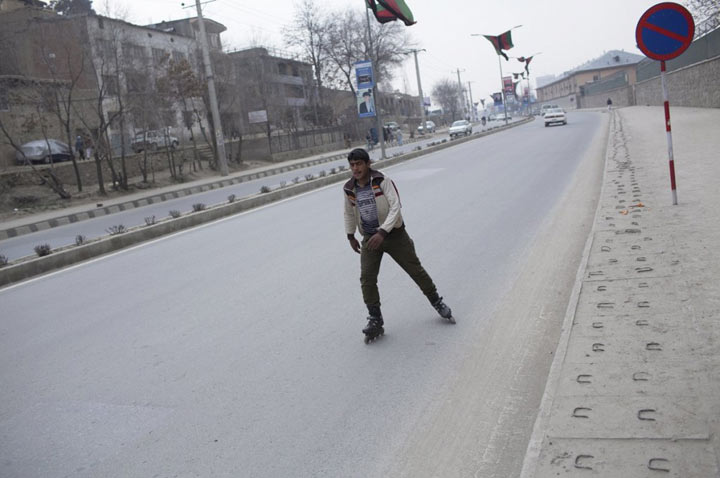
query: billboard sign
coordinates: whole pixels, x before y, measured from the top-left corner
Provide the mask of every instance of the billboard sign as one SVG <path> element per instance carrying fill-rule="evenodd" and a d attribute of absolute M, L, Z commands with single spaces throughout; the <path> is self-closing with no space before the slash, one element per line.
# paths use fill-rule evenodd
<path fill-rule="evenodd" d="M 375 85 L 374 78 L 373 69 L 371 61 L 366 60 L 354 63 L 355 68 L 357 83 L 357 89 L 360 90 L 372 89 Z"/>
<path fill-rule="evenodd" d="M 373 92 L 372 88 L 364 89 L 365 90 L 358 89 L 356 95 L 357 93 L 357 102 L 358 114 L 360 118 L 372 117 L 376 116 Z"/>
<path fill-rule="evenodd" d="M 249 123 L 253 124 L 256 123 L 264 123 L 268 121 L 267 116 L 267 110 L 260 110 L 258 111 L 252 111 L 248 113 Z"/>

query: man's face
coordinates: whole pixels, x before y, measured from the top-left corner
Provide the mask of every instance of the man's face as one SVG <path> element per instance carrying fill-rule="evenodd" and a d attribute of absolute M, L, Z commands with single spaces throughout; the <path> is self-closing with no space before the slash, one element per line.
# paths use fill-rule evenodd
<path fill-rule="evenodd" d="M 350 160 L 349 165 L 352 173 L 355 180 L 362 183 L 366 183 L 369 177 L 370 173 L 370 168 L 369 161 L 359 160 Z"/>
<path fill-rule="evenodd" d="M 368 95 L 364 96 L 363 98 L 365 102 L 365 103 L 369 103 L 370 101 L 370 96 L 366 96 Z"/>

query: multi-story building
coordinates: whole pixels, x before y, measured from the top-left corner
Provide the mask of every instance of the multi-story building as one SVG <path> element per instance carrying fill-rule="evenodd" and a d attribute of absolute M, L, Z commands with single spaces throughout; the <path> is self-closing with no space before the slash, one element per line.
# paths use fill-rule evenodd
<path fill-rule="evenodd" d="M 253 126 L 258 130 L 269 127 L 273 129 L 292 130 L 306 127 L 315 120 L 316 95 L 314 87 L 312 66 L 287 53 L 263 47 L 255 47 L 228 53 L 228 74 L 237 94 L 234 111 L 238 111 L 238 126 L 241 132 L 253 132 Z M 262 111 L 266 111 L 267 123 L 258 123 L 256 127 L 251 123 L 248 114 Z"/>
<path fill-rule="evenodd" d="M 200 80 L 203 76 L 200 62 L 197 21 L 193 18 L 147 26 L 141 26 L 91 13 L 68 16 L 58 15 L 31 0 L 0 0 L 0 113 L 3 124 L 13 131 L 16 144 L 36 139 L 44 133 L 27 125 L 57 124 L 47 106 L 53 101 L 40 101 L 49 93 L 72 99 L 73 105 L 71 122 L 72 136 L 50 128 L 54 137 L 66 141 L 80 133 L 96 139 L 107 138 L 115 154 L 128 145 L 134 133 L 141 130 L 167 128 L 177 137 L 188 138 L 205 127 L 207 122 Z M 226 28 L 213 20 L 206 20 L 208 41 L 217 52 L 221 47 L 220 34 Z M 178 93 L 178 88 L 187 83 L 173 78 L 170 66 L 183 64 L 184 72 L 175 70 L 174 75 L 186 74 L 197 80 L 195 87 Z M 0 165 L 6 166 L 12 163 L 12 149 L 5 145 L 0 147 Z M 37 118 L 44 121 L 28 122 L 28 111 L 34 110 Z"/>
<path fill-rule="evenodd" d="M 537 88 L 538 101 L 556 103 L 566 108 L 576 108 L 580 102 L 580 98 L 583 94 L 585 85 L 593 83 L 614 75 L 621 74 L 627 75 L 626 81 L 633 85 L 636 81 L 636 65 L 645 57 L 623 51 L 613 50 L 576 68 L 565 73 L 552 81 Z"/>

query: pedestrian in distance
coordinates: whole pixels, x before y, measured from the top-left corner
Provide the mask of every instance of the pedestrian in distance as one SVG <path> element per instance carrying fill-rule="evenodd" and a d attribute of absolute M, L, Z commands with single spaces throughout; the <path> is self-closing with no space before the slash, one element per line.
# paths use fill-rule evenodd
<path fill-rule="evenodd" d="M 352 176 L 343 187 L 344 195 L 344 217 L 345 229 L 351 249 L 360 255 L 361 271 L 360 281 L 363 300 L 368 310 L 367 325 L 363 330 L 366 344 L 384 333 L 384 323 L 377 281 L 383 256 L 386 252 L 415 282 L 439 314 L 450 322 L 455 323 L 451 310 L 444 302 L 430 276 L 422 265 L 416 253 L 413 241 L 407 232 L 401 212 L 401 204 L 399 194 L 395 185 L 389 178 L 379 171 L 372 169 L 367 151 L 358 147 L 348 153 L 348 160 Z M 355 236 L 356 229 L 362 236 L 362 242 L 358 241 Z"/>
<path fill-rule="evenodd" d="M 84 141 L 81 135 L 77 135 L 75 144 L 75 148 L 76 152 L 79 157 L 79 159 L 85 159 L 85 150 Z"/>
<path fill-rule="evenodd" d="M 612 102 L 611 98 L 608 98 L 607 101 L 607 110 L 610 111 L 612 107 Z"/>

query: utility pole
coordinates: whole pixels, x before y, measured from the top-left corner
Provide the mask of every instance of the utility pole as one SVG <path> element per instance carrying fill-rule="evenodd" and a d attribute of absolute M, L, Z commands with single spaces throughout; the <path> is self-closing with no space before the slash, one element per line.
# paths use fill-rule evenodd
<path fill-rule="evenodd" d="M 471 121 L 476 121 L 475 110 L 474 102 L 473 102 L 471 85 L 472 81 L 468 81 L 468 87 L 470 102 L 470 109 Z"/>
<path fill-rule="evenodd" d="M 418 55 L 417 55 L 419 51 L 427 51 L 423 49 L 421 50 L 414 49 L 416 50 L 411 50 L 414 54 L 418 87 L 418 93 L 420 97 L 421 116 L 422 120 L 423 134 L 427 126 L 427 120 L 425 111 L 424 98 L 421 83 L 420 71 L 419 70 Z"/>
<path fill-rule="evenodd" d="M 464 108 L 465 102 L 465 98 L 462 86 L 460 75 L 461 70 L 458 67 L 457 71 L 458 83 L 461 107 Z"/>
<path fill-rule="evenodd" d="M 208 88 L 209 98 L 215 133 L 217 158 L 218 163 L 222 176 L 226 176 L 229 174 L 225 149 L 225 144 L 222 126 L 218 107 L 217 98 L 208 45 L 205 27 L 201 7 L 200 0 L 195 0 L 200 32 L 200 40 L 205 66 L 205 72 L 208 83 Z"/>

